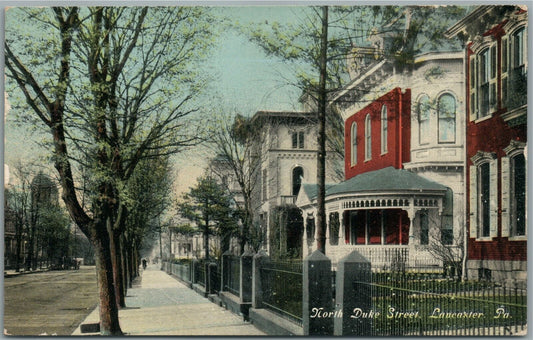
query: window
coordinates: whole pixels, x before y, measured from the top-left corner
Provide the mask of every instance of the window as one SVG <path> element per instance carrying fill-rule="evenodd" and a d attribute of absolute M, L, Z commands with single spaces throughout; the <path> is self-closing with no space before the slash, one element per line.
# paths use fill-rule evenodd
<path fill-rule="evenodd" d="M 428 245 L 429 243 L 429 220 L 427 211 L 421 211 L 420 214 L 420 244 L 423 245 Z"/>
<path fill-rule="evenodd" d="M 352 123 L 351 132 L 351 164 L 352 166 L 357 164 L 357 125 L 354 121 L 354 123 Z"/>
<path fill-rule="evenodd" d="M 490 169 L 488 163 L 484 163 L 478 167 L 478 181 L 479 195 L 478 200 L 479 222 L 479 226 L 478 233 L 479 237 L 488 237 L 490 234 L 490 191 Z"/>
<path fill-rule="evenodd" d="M 512 140 L 509 146 L 503 149 L 508 156 L 501 159 L 502 165 L 501 177 L 502 187 L 502 237 L 520 237 L 526 235 L 526 208 L 527 204 L 526 199 L 527 186 L 526 173 L 525 147 L 525 143 L 520 141 Z"/>
<path fill-rule="evenodd" d="M 339 216 L 338 212 L 334 212 L 329 214 L 329 244 L 332 245 L 338 245 L 340 224 Z"/>
<path fill-rule="evenodd" d="M 448 187 L 443 203 L 443 209 L 441 215 L 441 244 L 446 245 L 451 245 L 454 243 L 453 226 L 453 191 Z"/>
<path fill-rule="evenodd" d="M 263 169 L 262 174 L 262 200 L 265 201 L 267 200 L 267 169 Z"/>
<path fill-rule="evenodd" d="M 387 147 L 388 141 L 388 123 L 387 108 L 385 105 L 382 107 L 381 116 L 381 152 L 382 154 L 387 153 L 388 145 Z"/>
<path fill-rule="evenodd" d="M 474 165 L 470 166 L 470 237 L 482 238 L 497 237 L 498 208 L 498 173 L 498 161 L 496 154 L 487 152 L 478 151 L 471 159 Z"/>
<path fill-rule="evenodd" d="M 519 154 L 511 158 L 511 213 L 511 236 L 524 236 L 526 228 L 525 217 L 526 219 L 526 164 L 524 154 Z"/>
<path fill-rule="evenodd" d="M 429 143 L 429 139 L 430 135 L 429 130 L 430 107 L 429 98 L 427 95 L 423 95 L 420 99 L 418 103 L 418 110 L 419 132 L 419 144 L 425 144 Z"/>
<path fill-rule="evenodd" d="M 439 97 L 438 104 L 438 121 L 439 139 L 439 143 L 454 143 L 456 134 L 456 102 L 454 96 L 450 94 L 444 94 Z"/>
<path fill-rule="evenodd" d="M 367 114 L 365 120 L 365 160 L 370 160 L 372 156 L 371 155 L 371 123 L 370 114 Z"/>
<path fill-rule="evenodd" d="M 470 72 L 470 108 L 472 121 L 473 120 L 487 116 L 497 108 L 497 89 L 496 85 L 497 77 L 497 48 L 494 43 L 493 45 L 485 48 L 471 59 L 469 64 Z"/>
<path fill-rule="evenodd" d="M 489 114 L 489 104 L 490 100 L 489 95 L 490 91 L 489 86 L 490 75 L 491 65 L 490 55 L 490 51 L 487 47 L 480 55 L 480 82 L 479 86 L 480 98 L 480 115 L 481 117 L 485 116 Z"/>
<path fill-rule="evenodd" d="M 300 190 L 304 173 L 303 168 L 299 166 L 296 166 L 292 171 L 292 194 L 293 196 L 297 196 Z"/>
<path fill-rule="evenodd" d="M 525 38 L 526 32 L 525 28 L 521 27 L 513 33 L 510 39 L 511 44 L 510 49 L 510 57 L 512 56 L 509 80 L 507 88 L 508 93 L 505 102 L 510 110 L 521 106 L 527 104 L 527 46 Z"/>
<path fill-rule="evenodd" d="M 525 47 L 524 38 L 524 34 L 525 30 L 523 26 L 513 34 L 513 69 L 518 71 L 523 74 L 525 70 L 525 57 L 524 59 L 525 53 L 524 49 Z"/>
<path fill-rule="evenodd" d="M 294 149 L 298 148 L 303 149 L 304 147 L 304 132 L 302 131 L 298 132 L 293 132 L 292 135 L 292 148 Z"/>

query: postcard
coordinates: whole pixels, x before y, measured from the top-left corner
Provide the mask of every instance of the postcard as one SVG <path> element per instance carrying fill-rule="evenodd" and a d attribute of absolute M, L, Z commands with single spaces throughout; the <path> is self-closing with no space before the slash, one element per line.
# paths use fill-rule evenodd
<path fill-rule="evenodd" d="M 167 2 L 146 4 L 114 1 L 108 4 L 43 2 L 42 6 L 4 6 L 4 336 L 85 336 L 89 335 L 176 336 L 512 336 L 527 335 L 527 161 L 528 7 L 523 5 L 372 5 L 359 3 Z"/>

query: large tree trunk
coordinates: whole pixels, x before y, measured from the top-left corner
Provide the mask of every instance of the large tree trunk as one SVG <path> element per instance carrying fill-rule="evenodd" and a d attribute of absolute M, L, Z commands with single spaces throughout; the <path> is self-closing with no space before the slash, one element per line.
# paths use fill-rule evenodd
<path fill-rule="evenodd" d="M 120 238 L 120 256 L 122 267 L 122 273 L 121 271 L 122 279 L 122 286 L 124 298 L 126 297 L 127 293 L 129 277 L 128 270 L 128 261 L 126 249 L 125 238 L 123 234 L 122 234 Z"/>
<path fill-rule="evenodd" d="M 111 336 L 123 335 L 119 324 L 118 309 L 115 293 L 113 275 L 113 271 L 109 233 L 103 224 L 100 229 L 95 231 L 95 236 L 93 242 L 96 258 L 96 267 L 100 300 L 100 331 L 101 335 L 113 335 Z"/>
<path fill-rule="evenodd" d="M 115 293 L 116 298 L 118 307 L 122 308 L 126 307 L 125 302 L 125 296 L 123 288 L 122 264 L 120 244 L 120 232 L 116 230 L 113 230 L 109 233 L 113 236 L 110 239 L 110 247 L 113 269 L 113 274 Z"/>

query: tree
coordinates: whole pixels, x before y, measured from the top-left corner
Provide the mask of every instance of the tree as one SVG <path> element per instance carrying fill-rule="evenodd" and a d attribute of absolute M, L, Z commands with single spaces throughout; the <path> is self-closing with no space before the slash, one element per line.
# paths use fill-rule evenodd
<path fill-rule="evenodd" d="M 357 46 L 368 46 L 370 34 L 381 35 L 386 44 L 376 45 L 377 57 L 383 54 L 396 57 L 397 65 L 402 67 L 411 63 L 423 44 L 428 41 L 437 44 L 445 37 L 439 34 L 449 22 L 443 19 L 453 20 L 464 14 L 464 9 L 456 6 L 443 6 L 438 8 L 427 6 L 373 6 L 333 7 L 324 6 L 302 8 L 302 19 L 296 24 L 281 25 L 275 22 L 249 29 L 251 40 L 255 42 L 271 55 L 276 56 L 293 63 L 298 80 L 297 85 L 316 108 L 318 118 L 317 197 L 317 220 L 316 225 L 317 249 L 325 253 L 325 234 L 326 226 L 325 205 L 326 125 L 328 115 L 335 113 L 328 109 L 328 96 L 337 91 L 348 82 L 347 61 Z M 330 134 L 332 142 L 339 139 Z M 333 151 L 336 143 L 331 143 Z M 333 117 L 330 121 L 339 121 Z"/>
<path fill-rule="evenodd" d="M 201 88 L 201 78 L 193 72 L 193 63 L 203 57 L 213 38 L 211 27 L 213 20 L 207 9 L 199 7 L 87 7 L 56 7 L 52 8 L 17 8 L 8 10 L 6 36 L 6 73 L 12 96 L 12 109 L 19 112 L 21 119 L 45 127 L 50 133 L 54 165 L 58 172 L 65 203 L 71 217 L 93 244 L 97 259 L 98 284 L 100 293 L 100 311 L 101 333 L 107 335 L 121 335 L 114 285 L 120 271 L 114 246 L 119 235 L 124 232 L 124 220 L 127 214 L 122 198 L 122 190 L 142 159 L 171 154 L 197 143 L 197 135 L 188 116 L 197 110 L 190 102 Z M 87 167 L 91 170 L 93 194 L 90 213 L 83 208 L 76 193 L 74 167 Z M 32 36 L 26 34 L 31 30 L 21 28 L 20 24 L 33 25 Z M 34 113 L 29 118 L 26 112 Z"/>
<path fill-rule="evenodd" d="M 196 186 L 191 188 L 189 192 L 184 194 L 182 198 L 177 204 L 180 215 L 196 224 L 203 234 L 204 240 L 205 259 L 209 259 L 209 234 L 217 233 L 221 239 L 221 250 L 224 252 L 229 249 L 229 241 L 232 235 L 237 229 L 237 220 L 235 216 L 235 212 L 232 208 L 232 199 L 224 189 L 211 177 L 200 177 Z"/>
<path fill-rule="evenodd" d="M 131 282 L 137 274 L 139 252 L 145 243 L 153 240 L 152 236 L 158 232 L 159 222 L 166 209 L 171 205 L 171 193 L 173 184 L 170 158 L 167 156 L 154 159 L 155 160 L 146 159 L 142 160 L 128 183 L 126 205 L 129 212 L 126 221 L 126 231 L 122 240 L 124 244 L 122 248 L 126 262 L 124 267 L 126 271 L 125 276 L 127 282 L 124 283 L 125 286 L 131 286 Z"/>
<path fill-rule="evenodd" d="M 24 163 L 20 160 L 12 169 L 15 184 L 9 185 L 6 189 L 6 209 L 11 217 L 11 221 L 14 225 L 16 246 L 15 253 L 15 270 L 19 271 L 23 254 L 22 244 L 26 247 L 27 254 L 25 265 L 26 270 L 36 270 L 39 261 L 42 265 L 43 258 L 47 260 L 49 266 L 58 264 L 62 258 L 68 256 L 70 243 L 69 236 L 69 227 L 70 221 L 63 208 L 59 206 L 56 184 L 53 179 L 43 173 L 36 165 L 29 163 Z M 37 258 L 40 252 L 41 257 Z"/>
<path fill-rule="evenodd" d="M 24 239 L 27 234 L 30 219 L 31 203 L 31 180 L 33 172 L 30 165 L 25 164 L 19 161 L 12 169 L 15 178 L 17 178 L 18 184 L 9 186 L 5 189 L 6 205 L 6 224 L 8 215 L 10 217 L 10 221 L 13 225 L 15 232 L 15 268 L 16 272 L 20 272 L 20 267 L 22 263 L 23 250 L 22 246 L 25 241 Z"/>
<path fill-rule="evenodd" d="M 252 196 L 257 184 L 255 180 L 257 172 L 260 168 L 261 164 L 261 159 L 252 150 L 253 145 L 252 140 L 256 142 L 263 137 L 251 126 L 250 119 L 238 114 L 232 117 L 228 114 L 220 114 L 212 127 L 212 132 L 208 141 L 211 145 L 217 156 L 211 163 L 210 171 L 217 177 L 228 192 L 230 191 L 228 177 L 238 183 L 242 197 L 242 203 L 238 200 L 234 200 L 239 211 L 243 226 L 239 236 L 241 254 L 244 252 L 246 243 L 253 243 L 257 245 L 258 242 L 254 242 L 257 236 L 251 229 L 253 225 L 254 217 L 254 213 L 252 205 Z"/>

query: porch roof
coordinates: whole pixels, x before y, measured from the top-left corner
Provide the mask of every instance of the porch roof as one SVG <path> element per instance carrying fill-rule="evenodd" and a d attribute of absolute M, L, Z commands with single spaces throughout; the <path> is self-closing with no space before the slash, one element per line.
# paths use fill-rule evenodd
<path fill-rule="evenodd" d="M 382 169 L 361 174 L 338 184 L 326 190 L 326 196 L 347 193 L 376 192 L 383 192 L 388 191 L 392 192 L 411 191 L 441 191 L 445 192 L 447 189 L 445 186 L 422 177 L 410 171 L 402 169 L 396 169 L 392 167 L 388 167 Z"/>

